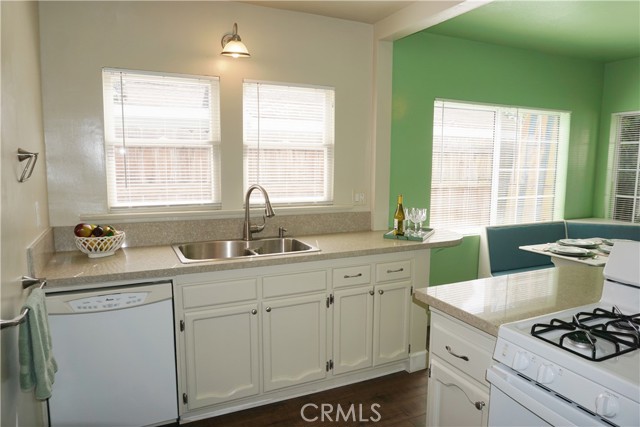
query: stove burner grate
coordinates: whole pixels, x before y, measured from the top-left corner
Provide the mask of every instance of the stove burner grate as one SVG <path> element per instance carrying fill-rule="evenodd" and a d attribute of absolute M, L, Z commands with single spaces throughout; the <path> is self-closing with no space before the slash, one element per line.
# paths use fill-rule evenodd
<path fill-rule="evenodd" d="M 558 319 L 552 319 L 549 324 L 535 323 L 531 329 L 531 335 L 542 340 L 586 359 L 599 362 L 640 349 L 640 334 L 635 324 L 640 315 L 626 316 L 615 307 L 610 311 L 598 308 L 591 312 L 580 312 L 573 316 L 572 322 L 568 322 Z M 595 344 L 598 339 L 612 347 L 614 351 L 603 354 Z M 614 325 L 617 321 L 627 325 L 631 333 L 616 331 Z M 568 331 L 557 338 L 553 339 L 548 336 L 549 332 Z M 573 348 L 584 351 L 577 351 Z M 586 355 L 584 350 L 588 351 Z"/>

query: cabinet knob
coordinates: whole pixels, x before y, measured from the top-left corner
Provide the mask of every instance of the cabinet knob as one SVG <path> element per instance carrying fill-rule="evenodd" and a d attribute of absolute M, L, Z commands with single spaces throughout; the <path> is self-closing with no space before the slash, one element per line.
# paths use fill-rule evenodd
<path fill-rule="evenodd" d="M 271 312 L 271 307 L 266 307 L 266 312 Z"/>
<path fill-rule="evenodd" d="M 382 289 L 378 291 L 380 295 L 383 295 L 384 293 L 384 289 L 383 291 Z"/>
<path fill-rule="evenodd" d="M 251 312 L 252 315 L 256 315 L 257 314 L 257 310 L 256 309 L 252 309 Z"/>
<path fill-rule="evenodd" d="M 369 293 L 372 297 L 373 296 L 375 292 L 372 290 L 370 290 Z"/>
<path fill-rule="evenodd" d="M 481 410 L 485 407 L 485 402 L 481 401 L 478 401 L 474 403 L 476 409 Z"/>

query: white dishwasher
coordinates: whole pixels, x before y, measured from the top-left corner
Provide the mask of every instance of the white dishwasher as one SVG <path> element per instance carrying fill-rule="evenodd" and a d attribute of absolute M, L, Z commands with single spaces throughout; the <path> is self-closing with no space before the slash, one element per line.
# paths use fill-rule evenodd
<path fill-rule="evenodd" d="M 59 364 L 48 405 L 50 426 L 55 427 L 85 426 L 124 427 L 156 425 L 177 421 L 178 410 L 174 331 L 171 282 L 163 282 L 112 288 L 46 294 L 54 356 Z"/>

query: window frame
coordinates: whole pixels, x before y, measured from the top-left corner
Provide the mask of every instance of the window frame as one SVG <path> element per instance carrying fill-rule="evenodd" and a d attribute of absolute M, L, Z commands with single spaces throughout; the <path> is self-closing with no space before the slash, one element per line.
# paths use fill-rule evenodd
<path fill-rule="evenodd" d="M 630 198 L 634 199 L 630 221 L 624 219 L 616 218 L 616 201 L 618 198 L 617 190 L 620 164 L 620 147 L 623 142 L 621 139 L 622 118 L 627 117 L 636 117 L 637 122 L 640 122 L 640 110 L 615 113 L 611 114 L 610 137 L 609 173 L 608 173 L 610 185 L 608 188 L 606 217 L 610 219 L 635 224 L 640 224 L 640 131 L 638 140 L 630 141 L 624 141 L 625 144 L 634 144 L 638 146 L 636 150 L 635 191 L 634 196 L 625 195 L 625 198 Z"/>
<path fill-rule="evenodd" d="M 278 192 L 273 192 L 266 186 L 272 205 L 282 207 L 329 207 L 334 205 L 335 181 L 335 134 L 336 88 L 328 86 L 259 80 L 243 79 L 242 89 L 243 109 L 243 191 L 245 192 L 251 184 L 264 184 L 260 176 L 260 169 L 254 174 L 258 177 L 254 181 L 249 180 L 250 173 L 249 159 L 247 154 L 248 150 L 254 149 L 261 150 L 260 144 L 264 143 L 269 149 L 291 151 L 298 149 L 307 149 L 302 151 L 315 151 L 322 152 L 323 197 L 303 197 L 301 193 L 290 196 L 277 196 Z M 326 120 L 322 123 L 324 131 L 321 144 L 313 143 L 292 143 L 268 141 L 262 141 L 260 135 L 261 121 L 260 104 L 257 105 L 257 111 L 247 113 L 248 105 L 246 90 L 252 85 L 257 85 L 259 90 L 260 84 L 273 89 L 279 87 L 284 89 L 288 88 L 307 89 L 324 92 L 328 97 L 325 101 L 324 110 Z M 258 128 L 255 142 L 249 141 L 252 126 Z M 283 200 L 284 197 L 294 197 L 290 200 Z M 249 121 L 255 120 L 257 114 L 257 124 Z M 258 199 L 263 196 L 257 195 Z"/>
<path fill-rule="evenodd" d="M 221 180 L 221 134 L 220 104 L 221 92 L 220 78 L 216 76 L 198 75 L 106 67 L 102 68 L 102 88 L 103 104 L 105 173 L 107 189 L 107 211 L 112 214 L 196 211 L 204 209 L 220 209 L 222 204 L 221 195 L 222 191 Z M 105 76 L 109 73 L 114 74 L 129 74 L 135 77 L 150 77 L 149 82 L 155 77 L 171 79 L 188 79 L 194 82 L 206 82 L 210 83 L 208 109 L 211 116 L 207 119 L 209 123 L 209 138 L 205 140 L 199 139 L 176 139 L 165 141 L 141 138 L 133 141 L 127 139 L 124 134 L 119 139 L 113 132 L 116 116 L 111 110 L 113 103 L 110 97 L 113 93 L 107 91 L 108 83 Z M 147 147 L 154 148 L 208 148 L 209 152 L 210 173 L 206 178 L 211 180 L 211 199 L 207 201 L 185 201 L 178 203 L 170 200 L 160 201 L 153 203 L 128 203 L 115 201 L 113 193 L 117 185 L 115 176 L 114 165 L 110 159 L 111 151 L 128 145 L 133 148 Z"/>
<path fill-rule="evenodd" d="M 500 164 L 500 149 L 506 142 L 500 140 L 501 125 L 500 120 L 505 111 L 515 110 L 519 121 L 522 113 L 532 114 L 548 112 L 553 115 L 558 115 L 558 145 L 556 153 L 554 186 L 553 195 L 553 208 L 551 212 L 551 218 L 537 221 L 562 219 L 564 212 L 564 204 L 568 158 L 570 120 L 571 112 L 563 110 L 485 103 L 437 98 L 434 100 L 433 121 L 433 147 L 431 159 L 432 165 L 430 203 L 432 210 L 434 206 L 434 191 L 435 175 L 440 168 L 436 161 L 436 139 L 443 136 L 436 133 L 439 128 L 444 133 L 444 128 L 437 121 L 438 107 L 444 111 L 446 106 L 453 108 L 457 107 L 479 112 L 492 112 L 494 116 L 493 133 L 490 151 L 492 160 L 490 168 L 491 182 L 488 198 L 484 199 L 484 205 L 489 208 L 488 223 L 467 226 L 441 225 L 460 232 L 465 235 L 473 235 L 480 234 L 483 228 L 490 225 L 537 222 L 534 220 L 522 220 L 518 222 L 507 222 L 498 220 L 498 204 L 503 197 L 499 197 L 498 193 L 500 189 L 500 173 L 503 168 Z M 522 143 L 519 124 L 515 126 L 516 141 L 516 149 L 520 149 Z M 545 196 L 536 192 L 533 197 L 540 198 Z M 437 222 L 430 221 L 432 226 L 440 226 Z M 515 168 L 520 173 L 527 168 Z M 433 210 L 430 215 L 433 219 Z M 470 150 L 467 154 L 475 152 Z M 483 218 L 477 218 L 480 222 Z"/>

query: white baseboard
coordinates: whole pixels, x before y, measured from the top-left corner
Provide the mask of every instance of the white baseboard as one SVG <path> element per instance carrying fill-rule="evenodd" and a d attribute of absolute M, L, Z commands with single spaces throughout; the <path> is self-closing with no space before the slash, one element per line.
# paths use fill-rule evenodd
<path fill-rule="evenodd" d="M 428 357 L 428 350 L 422 350 L 422 351 L 411 353 L 409 357 L 409 372 L 415 372 L 421 370 L 427 369 Z"/>

